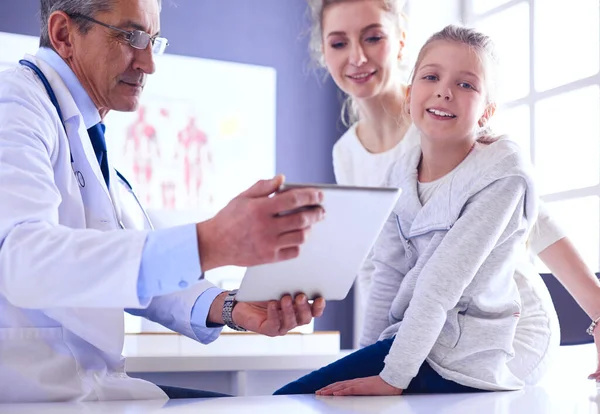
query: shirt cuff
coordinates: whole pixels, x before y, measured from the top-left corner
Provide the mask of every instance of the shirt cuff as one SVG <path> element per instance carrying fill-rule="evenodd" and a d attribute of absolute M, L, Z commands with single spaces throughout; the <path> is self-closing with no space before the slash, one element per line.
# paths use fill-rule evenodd
<path fill-rule="evenodd" d="M 195 283 L 202 278 L 202 273 L 198 249 L 196 224 L 190 224 L 182 226 L 162 229 L 149 232 L 143 250 L 137 286 L 138 295 L 141 304 L 148 304 L 152 297 L 166 295 L 186 288 Z"/>
<path fill-rule="evenodd" d="M 192 328 L 198 340 L 204 343 L 210 342 L 215 339 L 220 333 L 224 325 L 214 324 L 207 324 L 207 321 L 210 308 L 216 297 L 225 291 L 219 288 L 214 287 L 206 290 L 198 297 L 191 311 L 191 315 L 190 319 Z M 211 339 L 213 335 L 214 339 Z"/>
<path fill-rule="evenodd" d="M 383 370 L 379 375 L 385 382 L 394 387 L 404 390 L 407 388 L 414 377 L 410 375 L 400 374 L 396 372 L 386 364 Z"/>

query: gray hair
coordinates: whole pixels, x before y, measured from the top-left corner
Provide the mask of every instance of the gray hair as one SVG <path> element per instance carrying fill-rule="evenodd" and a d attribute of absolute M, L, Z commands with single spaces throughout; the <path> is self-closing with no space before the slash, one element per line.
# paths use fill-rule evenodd
<path fill-rule="evenodd" d="M 311 21 L 311 27 L 309 45 L 310 52 L 313 60 L 320 68 L 326 68 L 323 50 L 323 36 L 322 21 L 324 11 L 330 6 L 336 4 L 357 1 L 358 0 L 307 0 L 308 4 Z M 391 14 L 397 24 L 397 28 L 399 32 L 404 30 L 407 22 L 406 17 L 402 10 L 407 0 L 380 0 L 384 9 Z M 341 118 L 344 124 L 348 126 L 358 121 L 358 108 L 351 96 L 347 96 L 343 104 Z M 399 63 L 399 69 L 403 69 L 404 58 Z"/>
<path fill-rule="evenodd" d="M 62 11 L 69 15 L 77 14 L 92 17 L 99 13 L 112 11 L 114 0 L 40 0 L 40 14 L 41 24 L 40 47 L 52 47 L 50 40 L 48 29 L 48 20 L 51 14 L 57 11 Z M 75 19 L 77 25 L 81 34 L 86 34 L 93 23 L 84 19 Z M 160 10 L 161 4 L 161 0 L 157 0 Z"/>
<path fill-rule="evenodd" d="M 448 25 L 440 31 L 435 33 L 425 42 L 418 55 L 411 77 L 411 83 L 413 83 L 417 72 L 431 44 L 437 41 L 444 41 L 453 42 L 466 45 L 474 51 L 483 64 L 485 72 L 485 82 L 487 89 L 487 95 L 486 100 L 488 104 L 495 103 L 496 99 L 498 71 L 498 60 L 495 49 L 495 45 L 490 37 L 471 28 L 455 25 Z M 477 131 L 478 141 L 483 142 L 494 141 L 496 137 L 490 127 L 487 125 Z"/>

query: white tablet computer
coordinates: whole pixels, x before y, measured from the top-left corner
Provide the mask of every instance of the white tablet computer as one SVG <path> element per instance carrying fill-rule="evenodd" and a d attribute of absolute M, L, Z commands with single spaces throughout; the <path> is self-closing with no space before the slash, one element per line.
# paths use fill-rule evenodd
<path fill-rule="evenodd" d="M 322 221 L 314 225 L 305 244 L 301 246 L 299 257 L 281 262 L 250 267 L 247 269 L 236 297 L 237 301 L 254 301 L 277 300 L 286 294 L 304 293 L 311 299 L 322 296 L 327 300 L 341 300 L 346 297 L 360 268 L 391 212 L 400 194 L 400 190 L 392 188 L 343 186 L 335 185 L 285 184 L 285 188 L 300 187 L 321 188 L 324 194 L 323 206 L 327 214 Z"/>

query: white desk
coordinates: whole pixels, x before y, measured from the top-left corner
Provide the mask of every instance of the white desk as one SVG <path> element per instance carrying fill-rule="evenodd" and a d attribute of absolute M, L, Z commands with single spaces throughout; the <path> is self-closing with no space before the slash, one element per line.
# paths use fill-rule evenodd
<path fill-rule="evenodd" d="M 383 397 L 317 397 L 312 395 L 296 396 L 265 396 L 224 398 L 201 400 L 184 400 L 156 401 L 85 403 L 74 404 L 66 403 L 44 404 L 0 405 L 0 414 L 66 414 L 85 413 L 136 414 L 140 413 L 177 414 L 243 414 L 247 413 L 268 414 L 418 414 L 430 413 L 443 414 L 582 414 L 597 413 L 600 401 L 597 396 L 595 384 L 585 380 L 569 381 L 565 388 L 558 385 L 551 387 L 533 387 L 513 392 L 481 393 L 473 394 Z"/>
<path fill-rule="evenodd" d="M 313 395 L 301 396 L 252 396 L 199 400 L 143 401 L 113 402 L 0 405 L 0 414 L 64 414 L 85 413 L 136 414 L 140 413 L 176 414 L 185 413 L 204 414 L 246 413 L 269 414 L 452 414 L 590 414 L 600 412 L 600 402 L 595 383 L 585 378 L 592 371 L 595 358 L 595 349 L 593 345 L 562 347 L 560 360 L 546 380 L 540 385 L 513 392 L 499 392 L 470 394 L 385 397 L 317 397 Z M 161 364 L 169 361 L 163 360 Z"/>
<path fill-rule="evenodd" d="M 232 395 L 243 396 L 269 395 L 284 385 L 323 366 L 327 365 L 348 354 L 350 352 L 341 352 L 337 354 L 323 355 L 237 356 L 228 357 L 222 356 L 165 356 L 131 357 L 127 358 L 126 366 L 127 372 L 130 376 L 144 379 L 157 384 L 208 390 Z"/>
<path fill-rule="evenodd" d="M 158 384 L 209 390 L 237 396 L 255 396 L 268 395 L 287 383 L 346 355 L 349 351 L 339 351 L 339 338 L 334 333 L 324 333 L 316 335 L 290 335 L 278 338 L 268 338 L 255 335 L 241 336 L 245 339 L 241 344 L 236 334 L 227 334 L 209 346 L 198 344 L 179 336 L 143 336 L 130 338 L 126 347 L 126 369 L 129 375 L 145 379 Z M 572 378 L 577 384 L 593 370 L 596 358 L 594 344 L 560 348 L 560 356 L 550 378 L 561 378 L 567 384 Z M 176 347 L 171 341 L 183 341 Z"/>
<path fill-rule="evenodd" d="M 124 354 L 126 358 L 126 370 L 129 375 L 163 385 L 202 389 L 241 396 L 269 395 L 282 386 L 314 370 L 331 363 L 348 354 L 339 350 L 339 332 L 320 332 L 313 334 L 290 334 L 283 337 L 269 338 L 261 335 L 228 333 L 222 334 L 218 340 L 208 346 L 200 344 L 180 335 L 165 334 L 147 335 L 126 335 Z"/>

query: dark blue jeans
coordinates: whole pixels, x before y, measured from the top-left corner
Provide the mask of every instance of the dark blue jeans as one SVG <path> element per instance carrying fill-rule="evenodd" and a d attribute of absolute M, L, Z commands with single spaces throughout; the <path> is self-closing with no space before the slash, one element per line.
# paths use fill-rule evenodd
<path fill-rule="evenodd" d="M 200 398 L 230 397 L 230 395 L 213 392 L 209 391 L 205 391 L 193 389 L 184 388 L 158 385 L 167 395 L 171 399 L 177 399 Z"/>
<path fill-rule="evenodd" d="M 378 375 L 384 369 L 384 360 L 391 348 L 394 338 L 380 341 L 372 345 L 359 350 L 329 365 L 311 373 L 277 390 L 273 395 L 304 394 L 313 394 L 318 390 L 333 383 L 341 381 Z M 481 392 L 481 390 L 465 386 L 443 378 L 425 361 L 417 374 L 403 393 L 409 394 L 458 393 L 475 392 Z"/>

